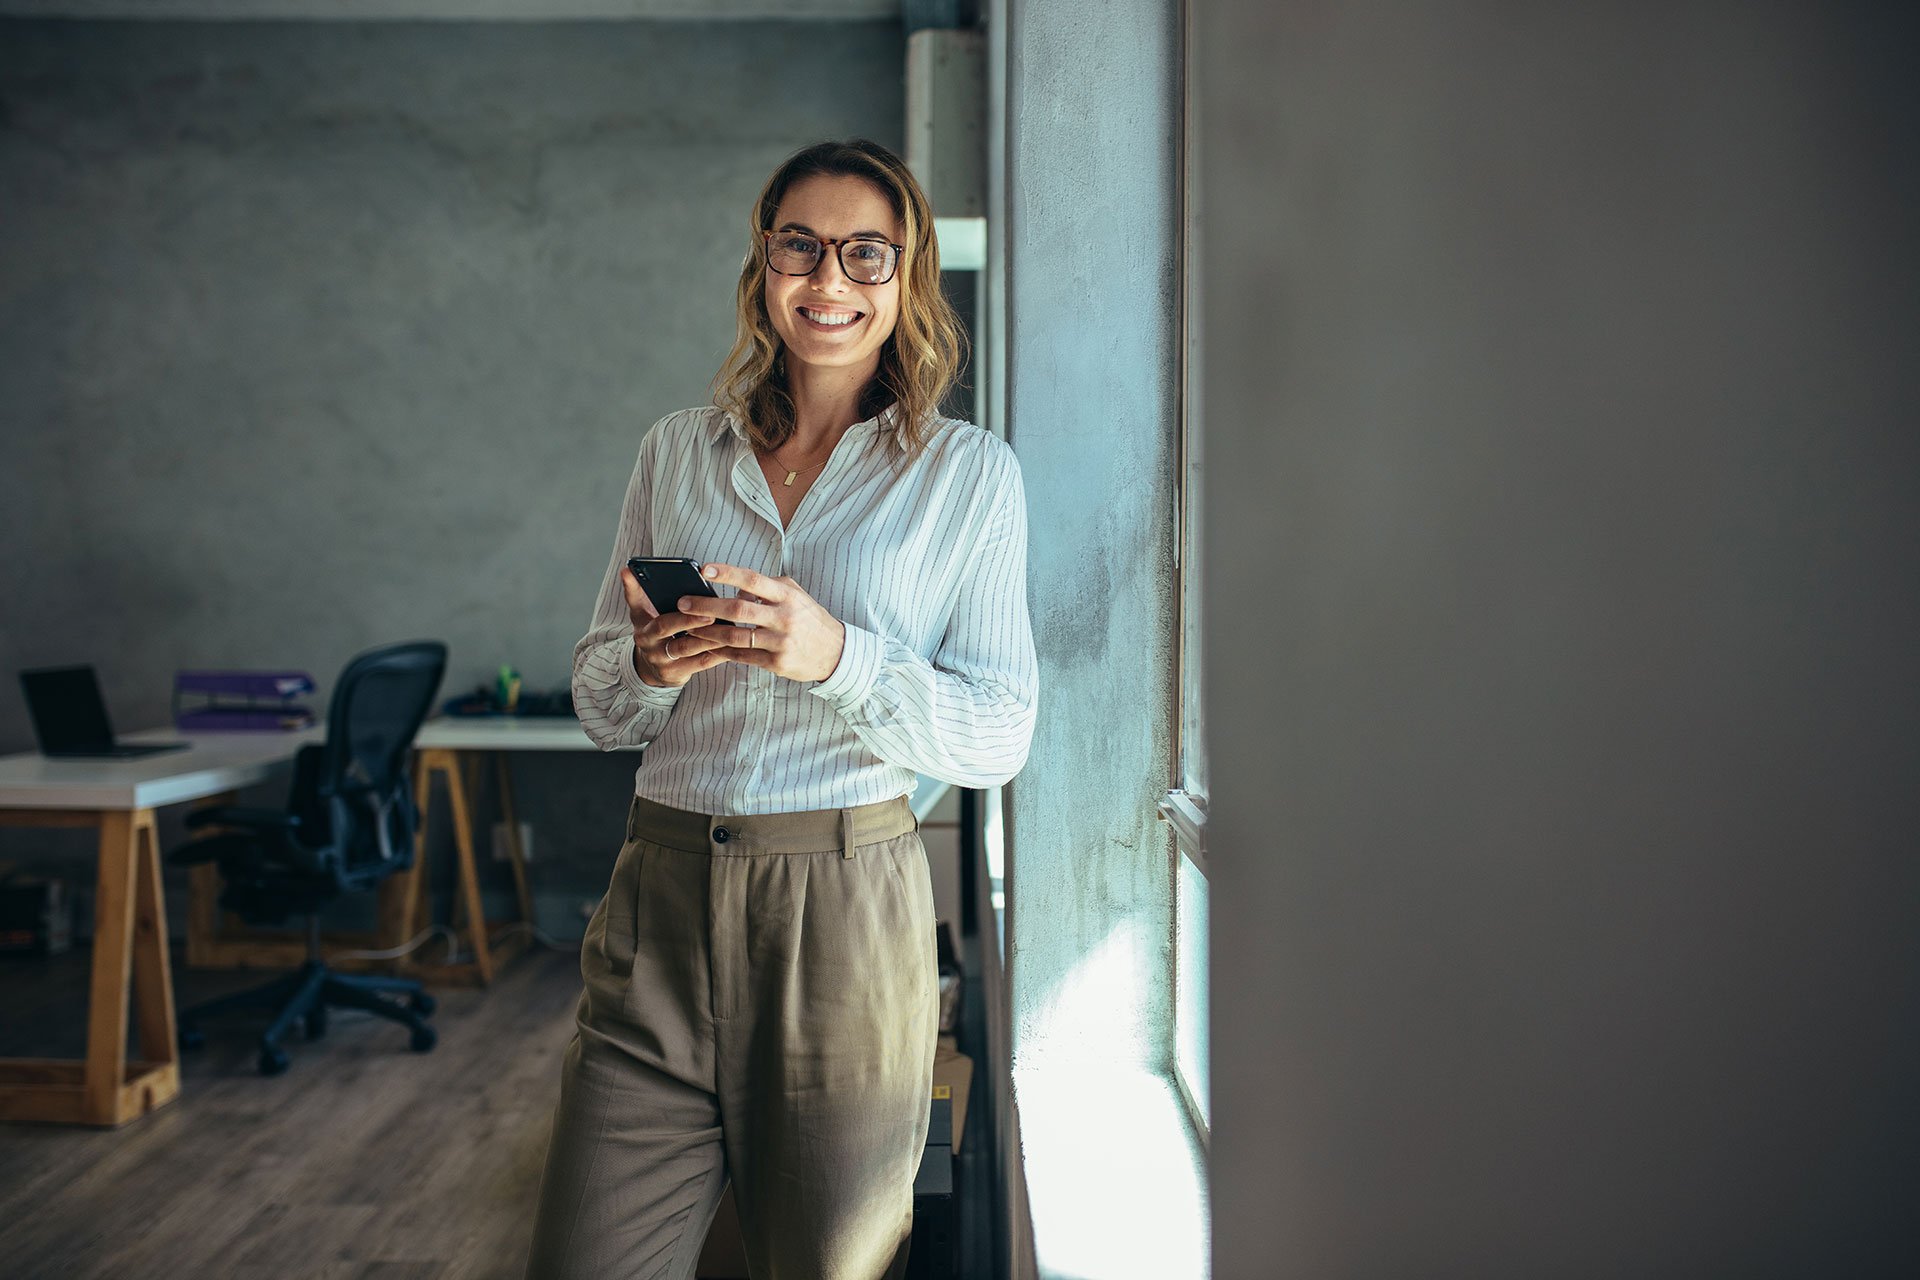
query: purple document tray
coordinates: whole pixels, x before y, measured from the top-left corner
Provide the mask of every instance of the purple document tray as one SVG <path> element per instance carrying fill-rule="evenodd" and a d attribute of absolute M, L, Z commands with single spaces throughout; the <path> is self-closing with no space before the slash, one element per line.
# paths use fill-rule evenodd
<path fill-rule="evenodd" d="M 278 671 L 181 671 L 176 674 L 173 703 L 175 726 L 181 730 L 247 731 L 299 729 L 315 723 L 312 711 L 291 699 L 315 691 L 314 679 L 306 672 Z"/>

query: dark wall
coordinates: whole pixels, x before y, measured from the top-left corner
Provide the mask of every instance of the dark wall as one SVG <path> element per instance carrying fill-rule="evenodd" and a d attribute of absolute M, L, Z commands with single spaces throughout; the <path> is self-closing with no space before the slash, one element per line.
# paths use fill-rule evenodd
<path fill-rule="evenodd" d="M 1920 91 L 1911 8 L 1873 5 L 1200 5 L 1211 750 L 1216 1276 L 1920 1275 L 1920 663 L 1920 325 Z"/>

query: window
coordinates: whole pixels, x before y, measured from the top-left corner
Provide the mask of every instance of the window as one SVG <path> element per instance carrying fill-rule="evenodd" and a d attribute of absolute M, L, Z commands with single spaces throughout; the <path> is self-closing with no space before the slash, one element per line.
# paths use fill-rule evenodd
<path fill-rule="evenodd" d="M 1199 349 L 1198 266 L 1194 174 L 1195 119 L 1191 73 L 1191 5 L 1182 5 L 1183 58 L 1181 167 L 1180 440 L 1174 523 L 1179 618 L 1176 776 L 1159 809 L 1174 831 L 1173 903 L 1174 909 L 1173 987 L 1175 996 L 1174 1040 L 1171 1057 L 1175 1078 L 1204 1140 L 1210 1128 L 1208 1033 L 1208 888 L 1206 849 L 1207 766 L 1202 708 L 1203 678 L 1201 623 L 1202 566 L 1200 556 L 1202 453 L 1196 355 Z"/>

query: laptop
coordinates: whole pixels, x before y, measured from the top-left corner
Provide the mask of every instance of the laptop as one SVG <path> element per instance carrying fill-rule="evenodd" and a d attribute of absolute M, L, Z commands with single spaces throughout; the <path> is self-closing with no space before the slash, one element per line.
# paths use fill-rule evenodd
<path fill-rule="evenodd" d="M 95 674 L 91 665 L 21 671 L 19 677 L 42 753 L 50 758 L 101 759 L 136 758 L 188 747 L 186 742 L 117 744 Z"/>

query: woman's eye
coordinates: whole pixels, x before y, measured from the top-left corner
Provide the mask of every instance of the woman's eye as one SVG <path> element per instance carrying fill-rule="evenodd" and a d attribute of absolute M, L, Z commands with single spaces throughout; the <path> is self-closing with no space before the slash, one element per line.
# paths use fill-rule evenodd
<path fill-rule="evenodd" d="M 810 238 L 802 236 L 791 236 L 777 242 L 780 247 L 790 252 L 805 254 L 811 254 L 818 250 L 818 243 Z"/>
<path fill-rule="evenodd" d="M 857 261 L 865 263 L 876 263 L 884 260 L 885 252 L 885 247 L 874 243 L 856 243 L 851 250 L 851 256 Z"/>

